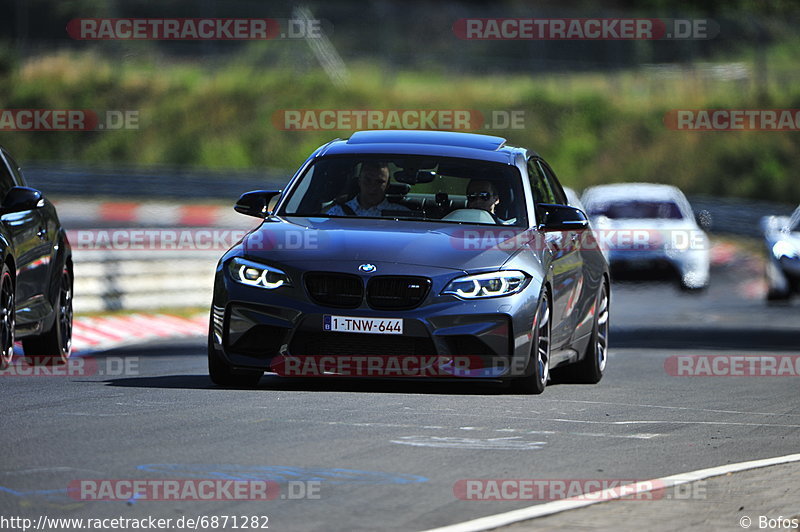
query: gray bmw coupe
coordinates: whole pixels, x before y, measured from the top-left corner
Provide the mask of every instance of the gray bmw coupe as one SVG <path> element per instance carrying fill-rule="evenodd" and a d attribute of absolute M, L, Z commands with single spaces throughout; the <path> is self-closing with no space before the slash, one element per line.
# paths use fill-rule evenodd
<path fill-rule="evenodd" d="M 608 267 L 583 211 L 571 207 L 552 169 L 537 153 L 507 145 L 503 137 L 436 131 L 366 131 L 322 145 L 303 164 L 283 191 L 263 190 L 245 193 L 234 206 L 238 212 L 264 219 L 262 223 L 224 254 L 217 265 L 208 343 L 208 362 L 211 381 L 224 386 L 255 386 L 265 371 L 285 376 L 426 377 L 503 380 L 520 393 L 542 393 L 552 375 L 562 382 L 598 383 L 606 369 L 610 288 Z"/>

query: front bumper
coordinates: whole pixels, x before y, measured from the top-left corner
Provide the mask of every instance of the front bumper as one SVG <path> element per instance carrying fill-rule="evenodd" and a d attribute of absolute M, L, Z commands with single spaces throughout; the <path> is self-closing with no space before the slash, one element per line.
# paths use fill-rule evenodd
<path fill-rule="evenodd" d="M 688 286 L 704 286 L 708 283 L 710 275 L 710 261 L 707 251 L 674 251 L 662 249 L 658 250 L 610 250 L 608 256 L 609 264 L 613 271 L 638 271 L 678 277 Z"/>
<path fill-rule="evenodd" d="M 311 357 L 330 360 L 346 359 L 365 364 L 378 360 L 388 362 L 392 357 L 406 361 L 411 356 L 424 365 L 437 364 L 438 370 L 418 376 L 448 376 L 482 378 L 497 378 L 522 375 L 530 354 L 531 332 L 540 290 L 539 284 L 531 281 L 522 292 L 508 296 L 477 300 L 461 300 L 452 296 L 440 296 L 440 292 L 454 275 L 452 271 L 431 276 L 432 288 L 421 305 L 411 310 L 373 310 L 364 303 L 357 308 L 335 308 L 322 306 L 311 299 L 303 286 L 273 290 L 243 285 L 233 280 L 220 268 L 217 273 L 211 319 L 210 346 L 234 368 L 274 371 L 292 357 Z M 325 315 L 365 318 L 402 318 L 403 335 L 324 331 L 323 320 Z M 402 272 L 408 275 L 423 274 L 404 264 Z M 391 265 L 381 265 L 379 269 L 387 274 L 393 274 Z M 302 278 L 294 271 L 293 279 Z"/>

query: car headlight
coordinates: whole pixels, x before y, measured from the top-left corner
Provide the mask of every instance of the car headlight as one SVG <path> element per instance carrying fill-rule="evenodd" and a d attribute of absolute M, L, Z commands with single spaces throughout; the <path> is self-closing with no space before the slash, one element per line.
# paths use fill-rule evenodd
<path fill-rule="evenodd" d="M 466 276 L 455 279 L 446 286 L 442 293 L 453 295 L 465 299 L 485 298 L 509 295 L 521 291 L 526 285 L 529 279 L 528 275 L 521 271 L 513 270 L 507 270 Z"/>
<path fill-rule="evenodd" d="M 269 289 L 274 289 L 291 284 L 289 277 L 286 273 L 276 268 L 261 264 L 238 257 L 230 261 L 228 265 L 229 271 L 234 280 L 246 285 L 257 286 Z"/>
<path fill-rule="evenodd" d="M 797 248 L 788 242 L 780 240 L 774 244 L 772 248 L 772 252 L 776 259 L 780 259 L 784 256 L 788 258 L 795 258 L 800 257 L 800 253 Z"/>

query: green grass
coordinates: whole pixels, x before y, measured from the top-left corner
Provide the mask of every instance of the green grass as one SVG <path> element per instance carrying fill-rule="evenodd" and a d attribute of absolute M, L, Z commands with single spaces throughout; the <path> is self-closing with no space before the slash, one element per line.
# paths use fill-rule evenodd
<path fill-rule="evenodd" d="M 592 184 L 623 181 L 652 181 L 676 184 L 688 192 L 795 202 L 800 198 L 800 132 L 697 132 L 671 131 L 662 124 L 665 113 L 676 108 L 800 108 L 800 89 L 794 67 L 800 48 L 798 41 L 778 44 L 767 50 L 768 82 L 759 84 L 751 80 L 725 81 L 687 73 L 659 78 L 652 70 L 603 73 L 472 76 L 427 72 L 392 71 L 373 64 L 358 63 L 349 65 L 351 85 L 337 90 L 321 69 L 293 67 L 285 57 L 265 58 L 250 50 L 235 61 L 211 66 L 194 62 L 150 62 L 139 59 L 113 61 L 91 53 L 60 53 L 28 60 L 0 77 L 0 94 L 4 94 L 4 108 L 74 108 L 139 110 L 140 129 L 123 131 L 17 133 L 2 135 L 2 143 L 22 162 L 33 160 L 61 160 L 95 163 L 173 164 L 221 169 L 272 168 L 295 169 L 313 149 L 332 138 L 349 136 L 350 131 L 281 131 L 272 124 L 273 114 L 280 109 L 413 109 L 426 108 L 525 111 L 525 129 L 477 132 L 505 135 L 510 143 L 533 148 L 550 161 L 564 183 L 579 189 Z M 754 72 L 755 54 L 725 59 L 744 63 Z"/>

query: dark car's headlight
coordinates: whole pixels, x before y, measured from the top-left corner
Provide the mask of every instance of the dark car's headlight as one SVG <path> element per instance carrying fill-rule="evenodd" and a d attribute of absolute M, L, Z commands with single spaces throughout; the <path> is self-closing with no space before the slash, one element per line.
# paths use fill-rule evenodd
<path fill-rule="evenodd" d="M 271 289 L 275 289 L 284 286 L 290 286 L 291 282 L 287 274 L 279 269 L 238 257 L 236 257 L 228 263 L 229 272 L 233 279 L 243 284 Z"/>
<path fill-rule="evenodd" d="M 485 298 L 509 295 L 519 292 L 526 286 L 529 279 L 528 275 L 521 271 L 515 270 L 506 270 L 465 276 L 452 280 L 441 293 L 453 295 L 465 299 Z"/>
<path fill-rule="evenodd" d="M 772 252 L 776 259 L 780 259 L 785 256 L 790 259 L 800 257 L 800 251 L 794 246 L 788 242 L 780 240 L 774 244 L 772 248 Z"/>

